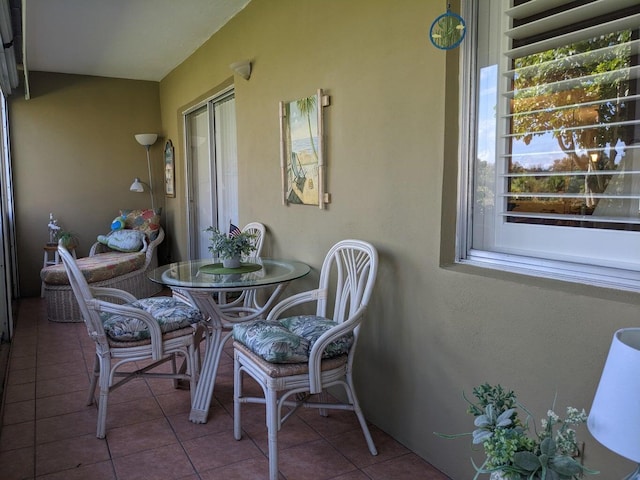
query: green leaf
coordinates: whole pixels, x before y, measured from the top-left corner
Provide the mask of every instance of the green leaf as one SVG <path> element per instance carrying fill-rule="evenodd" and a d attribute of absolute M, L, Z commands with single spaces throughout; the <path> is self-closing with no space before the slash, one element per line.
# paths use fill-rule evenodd
<path fill-rule="evenodd" d="M 556 451 L 556 444 L 555 442 L 552 438 L 548 437 L 542 441 L 540 445 L 540 449 L 541 453 L 548 456 L 548 457 L 552 457 L 555 455 Z"/>
<path fill-rule="evenodd" d="M 522 452 L 515 452 L 513 462 L 517 467 L 529 472 L 534 472 L 538 470 L 541 466 L 539 458 L 531 452 L 524 451 Z"/>
<path fill-rule="evenodd" d="M 493 434 L 491 431 L 484 429 L 478 429 L 473 431 L 472 436 L 473 434 L 473 438 L 472 443 L 475 444 L 480 444 L 489 439 L 490 439 Z"/>
<path fill-rule="evenodd" d="M 508 426 L 512 423 L 511 418 L 516 409 L 512 408 L 505 411 L 501 414 L 498 417 L 496 421 L 496 426 L 499 427 L 504 427 Z"/>
<path fill-rule="evenodd" d="M 561 475 L 571 477 L 577 475 L 581 473 L 583 469 L 582 465 L 572 458 L 567 456 L 557 456 L 550 459 L 549 464 L 549 468 Z"/>

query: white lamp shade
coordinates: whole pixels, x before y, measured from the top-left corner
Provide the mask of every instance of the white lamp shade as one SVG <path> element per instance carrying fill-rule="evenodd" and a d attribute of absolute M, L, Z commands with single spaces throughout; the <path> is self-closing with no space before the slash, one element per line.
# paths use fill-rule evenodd
<path fill-rule="evenodd" d="M 153 145 L 156 141 L 158 136 L 157 134 L 135 134 L 135 138 L 140 145 L 147 146 Z"/>
<path fill-rule="evenodd" d="M 640 463 L 640 328 L 625 328 L 617 331 L 614 335 L 612 343 L 592 405 L 587 424 L 589 430 L 593 437 L 610 450 L 630 460 Z"/>
<path fill-rule="evenodd" d="M 135 178 L 133 183 L 132 183 L 130 187 L 130 191 L 137 192 L 139 193 L 144 191 L 144 187 L 139 178 Z"/>

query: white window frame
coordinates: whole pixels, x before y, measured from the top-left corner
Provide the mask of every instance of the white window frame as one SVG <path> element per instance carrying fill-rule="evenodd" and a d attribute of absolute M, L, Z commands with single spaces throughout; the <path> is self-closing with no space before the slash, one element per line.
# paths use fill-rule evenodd
<path fill-rule="evenodd" d="M 517 242 L 503 248 L 499 244 L 487 249 L 474 249 L 472 242 L 472 221 L 474 198 L 474 170 L 476 154 L 476 104 L 478 99 L 476 77 L 479 43 L 477 23 L 479 9 L 478 0 L 461 2 L 462 15 L 471 27 L 461 47 L 461 64 L 460 73 L 461 95 L 460 107 L 459 196 L 455 262 L 465 264 L 541 277 L 625 290 L 640 291 L 640 234 L 636 232 L 614 231 L 600 231 L 591 228 L 587 233 L 593 238 L 604 235 L 614 235 L 625 250 L 628 260 L 602 258 L 589 260 L 571 252 L 550 249 L 533 251 L 538 245 L 534 242 Z M 503 24 L 487 29 L 490 35 L 502 35 L 492 41 L 507 42 L 503 33 L 507 27 Z M 530 225 L 520 230 L 561 229 L 566 227 Z M 489 220 L 490 236 L 498 232 Z M 501 3 L 503 9 L 508 8 L 510 3 L 505 0 Z M 530 238 L 520 233 L 515 233 L 523 238 Z M 499 58 L 497 62 L 504 62 L 505 58 Z M 502 231 L 508 231 L 512 225 L 507 225 L 507 229 Z M 500 153 L 497 146 L 496 157 Z"/>

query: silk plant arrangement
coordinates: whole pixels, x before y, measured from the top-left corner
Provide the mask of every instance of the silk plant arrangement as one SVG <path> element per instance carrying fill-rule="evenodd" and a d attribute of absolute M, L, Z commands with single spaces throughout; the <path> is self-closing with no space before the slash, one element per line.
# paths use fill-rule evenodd
<path fill-rule="evenodd" d="M 471 436 L 473 445 L 482 445 L 485 456 L 484 462 L 479 466 L 472 462 L 476 470 L 475 480 L 483 474 L 490 475 L 491 480 L 571 480 L 581 478 L 584 473 L 597 474 L 598 472 L 588 469 L 575 459 L 581 454 L 574 426 L 586 423 L 587 415 L 584 409 L 580 411 L 573 407 L 567 407 L 564 420 L 551 409 L 540 423 L 540 432 L 533 426 L 533 433 L 529 427 L 529 421 L 533 417 L 525 407 L 518 402 L 514 392 L 505 389 L 500 385 L 484 384 L 473 388 L 474 401 L 465 398 L 469 404 L 467 412 L 475 417 L 474 424 L 476 428 L 473 432 L 454 435 L 437 434 L 446 438 L 457 438 L 461 436 Z M 526 414 L 525 419 L 521 419 L 521 412 Z"/>
<path fill-rule="evenodd" d="M 248 255 L 255 250 L 254 240 L 256 239 L 256 235 L 248 232 L 223 233 L 216 227 L 209 226 L 205 231 L 210 233 L 210 244 L 208 248 L 213 255 L 225 259 L 238 258 L 243 255 Z"/>

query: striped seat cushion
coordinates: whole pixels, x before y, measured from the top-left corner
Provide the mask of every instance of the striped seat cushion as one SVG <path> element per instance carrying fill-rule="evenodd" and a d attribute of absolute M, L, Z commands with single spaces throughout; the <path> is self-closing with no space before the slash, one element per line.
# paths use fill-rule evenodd
<path fill-rule="evenodd" d="M 111 279 L 138 270 L 144 266 L 147 255 L 143 252 L 126 253 L 118 252 L 108 252 L 92 256 L 80 258 L 76 262 L 88 283 L 98 282 Z M 53 285 L 68 285 L 69 281 L 63 264 L 59 264 L 43 268 L 40 274 L 43 282 Z"/>

